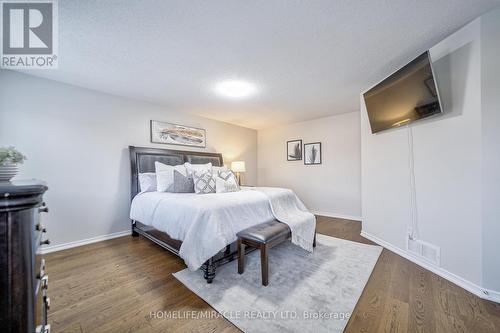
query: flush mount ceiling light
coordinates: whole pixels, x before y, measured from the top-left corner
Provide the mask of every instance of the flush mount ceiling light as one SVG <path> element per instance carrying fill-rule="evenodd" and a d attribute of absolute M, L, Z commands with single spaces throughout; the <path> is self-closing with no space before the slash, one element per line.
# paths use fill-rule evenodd
<path fill-rule="evenodd" d="M 215 92 L 219 95 L 223 97 L 235 99 L 241 99 L 249 97 L 253 95 L 258 91 L 255 85 L 249 82 L 241 80 L 227 80 L 219 83 L 215 85 Z"/>

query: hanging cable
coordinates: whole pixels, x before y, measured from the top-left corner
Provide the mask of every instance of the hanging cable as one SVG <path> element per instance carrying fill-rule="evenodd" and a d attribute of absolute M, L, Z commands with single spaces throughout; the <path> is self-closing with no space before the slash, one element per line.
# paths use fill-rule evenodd
<path fill-rule="evenodd" d="M 418 238 L 418 219 L 417 212 L 416 189 L 415 181 L 414 164 L 414 160 L 413 137 L 412 128 L 408 123 L 407 128 L 408 150 L 408 155 L 409 177 L 409 187 L 410 191 L 409 196 L 410 218 L 410 222 L 408 226 L 408 235 L 410 239 L 415 240 Z"/>

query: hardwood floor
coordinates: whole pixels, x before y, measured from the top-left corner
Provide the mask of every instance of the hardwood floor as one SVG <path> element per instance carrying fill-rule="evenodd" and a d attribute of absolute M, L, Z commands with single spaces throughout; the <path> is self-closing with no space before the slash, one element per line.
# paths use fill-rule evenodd
<path fill-rule="evenodd" d="M 186 267 L 181 260 L 144 238 L 124 237 L 46 255 L 50 284 L 51 308 L 49 318 L 53 332 L 240 332 L 237 328 L 224 318 L 206 318 L 200 319 L 180 318 L 176 319 L 161 317 L 167 311 L 211 311 L 211 307 L 174 278 L 171 274 Z M 500 305 L 483 300 L 432 273 L 389 251 L 384 249 L 365 289 L 344 332 L 500 332 Z M 369 244 L 373 243 L 360 236 L 361 223 L 352 221 L 322 217 L 318 217 L 318 233 Z"/>

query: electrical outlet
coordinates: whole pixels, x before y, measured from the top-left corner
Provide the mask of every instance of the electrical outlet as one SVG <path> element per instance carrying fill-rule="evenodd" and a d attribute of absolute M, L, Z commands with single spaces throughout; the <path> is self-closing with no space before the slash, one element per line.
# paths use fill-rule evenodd
<path fill-rule="evenodd" d="M 419 255 L 421 254 L 421 245 L 417 240 L 411 239 L 409 236 L 407 239 L 407 249 L 411 252 L 415 253 Z"/>

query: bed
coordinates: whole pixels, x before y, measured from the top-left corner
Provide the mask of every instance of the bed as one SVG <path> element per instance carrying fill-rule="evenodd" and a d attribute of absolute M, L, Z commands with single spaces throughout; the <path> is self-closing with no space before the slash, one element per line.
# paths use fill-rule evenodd
<path fill-rule="evenodd" d="M 153 148 L 144 148 L 130 146 L 131 169 L 131 203 L 130 216 L 132 223 L 132 235 L 136 237 L 142 235 L 183 259 L 188 268 L 194 271 L 201 268 L 208 283 L 213 281 L 217 267 L 237 258 L 237 233 L 249 227 L 275 220 L 288 224 L 291 231 L 291 242 L 312 253 L 316 223 L 315 217 L 307 209 L 291 189 L 267 187 L 243 187 L 238 191 L 226 193 L 214 193 L 206 194 L 159 192 L 150 187 L 148 192 L 140 192 L 139 174 L 155 172 L 155 162 L 171 165 L 181 165 L 187 162 L 194 164 L 204 164 L 209 163 L 217 167 L 223 166 L 222 154 L 217 153 L 195 152 Z"/>
<path fill-rule="evenodd" d="M 193 214 L 203 214 L 204 211 L 217 209 L 217 203 L 212 198 L 223 194 L 211 195 L 185 194 L 152 192 L 140 193 L 139 178 L 139 173 L 155 172 L 155 161 L 170 165 L 178 165 L 187 162 L 194 164 L 212 163 L 213 166 L 223 166 L 223 159 L 221 153 L 196 152 L 154 148 L 148 148 L 129 146 L 131 166 L 131 220 L 132 236 L 136 237 L 140 235 L 154 242 L 160 246 L 178 256 L 182 257 L 181 249 L 183 236 L 188 228 L 197 228 L 198 233 L 204 233 L 203 227 L 207 224 L 199 223 L 190 223 L 189 219 L 200 221 L 192 216 L 182 216 L 183 220 L 187 222 L 174 230 L 163 226 L 159 223 L 155 223 L 148 214 L 157 207 L 162 210 L 160 214 L 155 214 L 167 220 L 170 213 L 172 217 L 180 212 L 177 205 L 186 205 L 184 212 L 193 212 Z M 207 246 L 213 249 L 221 245 L 215 254 L 202 263 L 198 262 L 202 256 L 197 256 L 192 260 L 187 262 L 188 266 L 195 269 L 199 263 L 207 283 L 212 283 L 216 273 L 216 267 L 236 259 L 237 255 L 236 239 L 230 239 L 231 232 L 227 232 L 228 236 L 223 239 L 215 240 Z M 223 214 L 237 214 L 240 209 L 258 210 L 258 223 L 272 220 L 273 216 L 267 205 L 261 202 L 266 199 L 261 197 L 254 191 L 241 191 L 241 193 L 227 193 L 224 202 L 232 201 L 234 205 L 224 210 Z M 256 223 L 256 221 L 239 221 L 241 228 Z M 197 206 L 201 207 L 195 212 Z M 245 206 L 241 202 L 246 202 Z M 168 230 L 173 230 L 169 234 Z"/>

